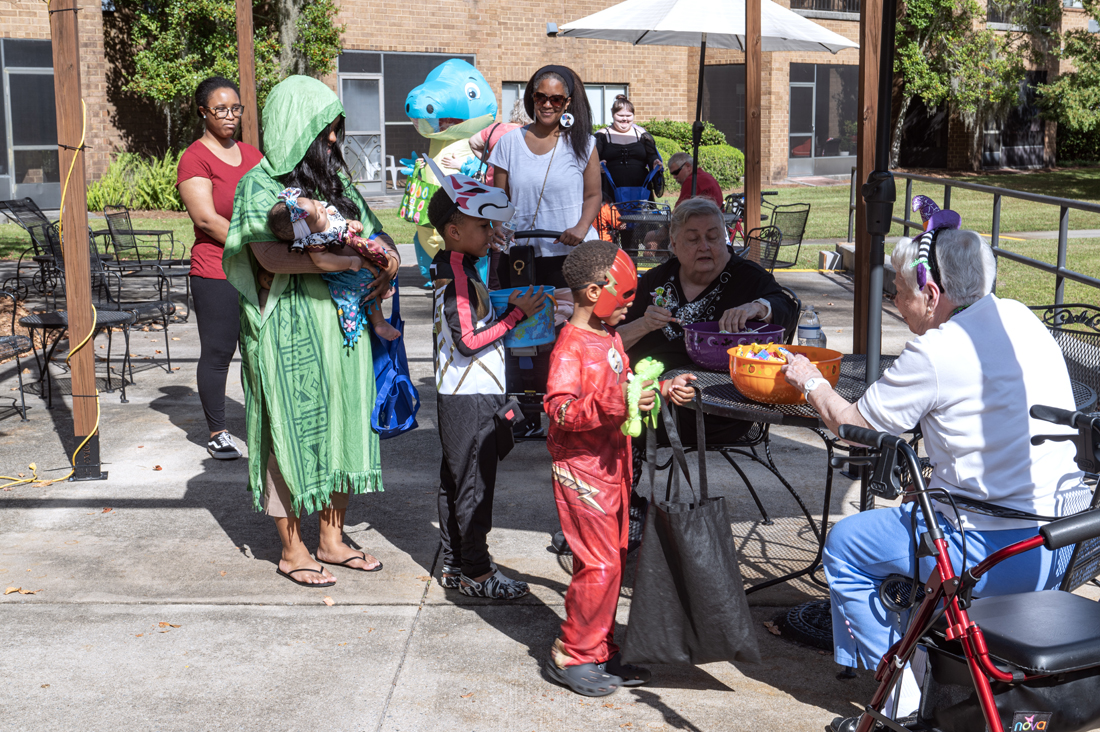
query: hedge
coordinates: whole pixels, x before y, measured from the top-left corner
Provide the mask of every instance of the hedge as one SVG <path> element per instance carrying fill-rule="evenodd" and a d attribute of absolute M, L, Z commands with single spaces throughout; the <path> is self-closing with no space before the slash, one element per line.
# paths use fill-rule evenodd
<path fill-rule="evenodd" d="M 1058 165 L 1064 165 L 1076 162 L 1093 162 L 1100 161 L 1100 129 L 1081 132 L 1071 130 L 1065 125 L 1059 124 L 1057 130 L 1057 152 L 1056 157 Z"/>
<path fill-rule="evenodd" d="M 645 130 L 655 137 L 664 137 L 676 141 L 685 150 L 689 150 L 692 146 L 692 122 L 687 122 L 655 119 L 640 124 Z M 709 122 L 705 121 L 700 146 L 726 145 L 727 141 L 723 133 L 718 130 Z"/>
<path fill-rule="evenodd" d="M 132 209 L 182 211 L 184 208 L 176 187 L 177 169 L 182 151 L 169 151 L 163 158 L 152 158 L 130 153 L 118 153 L 102 177 L 87 187 L 87 206 L 89 211 L 102 211 L 105 205 L 122 205 Z"/>
<path fill-rule="evenodd" d="M 654 136 L 653 139 L 665 165 L 665 186 L 666 192 L 674 192 L 679 190 L 679 184 L 668 171 L 668 162 L 672 155 L 683 150 L 679 143 L 671 139 L 659 136 Z"/>
<path fill-rule="evenodd" d="M 727 190 L 736 186 L 740 183 L 744 174 L 745 165 L 743 153 L 730 145 L 721 145 L 701 146 L 699 150 L 699 168 L 714 176 L 723 190 Z"/>

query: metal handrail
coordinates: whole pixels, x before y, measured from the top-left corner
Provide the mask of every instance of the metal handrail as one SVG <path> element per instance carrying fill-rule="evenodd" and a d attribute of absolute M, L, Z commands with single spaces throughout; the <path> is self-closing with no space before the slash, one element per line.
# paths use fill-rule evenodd
<path fill-rule="evenodd" d="M 902 217 L 892 216 L 892 221 L 905 227 L 903 236 L 909 237 L 911 228 L 923 231 L 923 222 L 910 220 L 913 181 L 944 186 L 943 209 L 951 208 L 951 190 L 955 188 L 993 195 L 993 214 L 990 244 L 995 255 L 1056 276 L 1055 301 L 1057 306 L 1064 302 L 1064 288 L 1066 279 L 1100 289 L 1100 279 L 1066 268 L 1069 228 L 1068 219 L 1070 209 L 1093 213 L 1100 213 L 1100 204 L 1093 203 L 978 184 L 921 175 L 895 172 L 894 178 L 906 180 L 903 213 Z M 1056 206 L 1060 208 L 1057 257 L 1057 264 L 1053 265 L 1000 248 L 1000 222 L 1001 200 L 1006 197 L 1046 205 Z M 854 221 L 856 206 L 856 167 L 851 170 L 848 233 L 848 241 L 853 241 Z"/>

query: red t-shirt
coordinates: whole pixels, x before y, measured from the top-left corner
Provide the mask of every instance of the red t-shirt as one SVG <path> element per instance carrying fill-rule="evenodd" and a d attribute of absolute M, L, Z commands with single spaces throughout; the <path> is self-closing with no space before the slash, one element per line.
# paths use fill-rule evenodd
<path fill-rule="evenodd" d="M 484 158 L 487 161 L 492 150 L 503 135 L 521 126 L 521 125 L 513 123 L 494 123 L 477 134 L 480 138 L 487 146 Z M 487 164 L 486 178 L 485 182 L 489 185 L 493 185 L 494 177 L 494 166 Z M 476 156 L 480 160 L 482 156 Z"/>
<path fill-rule="evenodd" d="M 720 209 L 724 207 L 724 197 L 720 186 L 713 176 L 701 169 L 697 171 L 696 197 L 708 197 L 712 199 L 716 202 Z M 677 207 L 683 201 L 691 197 L 691 178 L 689 177 L 682 186 L 679 197 L 676 203 Z"/>
<path fill-rule="evenodd" d="M 199 177 L 211 179 L 213 187 L 212 195 L 216 213 L 228 220 L 232 218 L 234 194 L 238 183 L 245 174 L 259 163 L 263 156 L 259 150 L 242 142 L 236 142 L 242 158 L 240 166 L 232 166 L 219 159 L 201 140 L 197 140 L 188 147 L 182 155 L 178 166 L 177 185 L 188 179 Z M 213 279 L 227 279 L 221 263 L 225 244 L 216 241 L 196 225 L 194 229 L 195 241 L 191 251 L 191 264 L 190 275 Z"/>

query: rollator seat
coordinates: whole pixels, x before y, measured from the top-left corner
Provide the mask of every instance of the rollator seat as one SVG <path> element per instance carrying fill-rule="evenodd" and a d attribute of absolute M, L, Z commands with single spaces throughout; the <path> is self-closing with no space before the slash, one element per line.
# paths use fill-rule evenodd
<path fill-rule="evenodd" d="M 994 659 L 1033 674 L 1064 673 L 1100 665 L 1100 604 L 1078 595 L 1060 591 L 1042 591 L 981 598 L 975 600 L 968 612 L 970 619 L 981 628 L 990 654 Z M 946 619 L 942 616 L 932 630 L 938 637 L 945 637 Z"/>

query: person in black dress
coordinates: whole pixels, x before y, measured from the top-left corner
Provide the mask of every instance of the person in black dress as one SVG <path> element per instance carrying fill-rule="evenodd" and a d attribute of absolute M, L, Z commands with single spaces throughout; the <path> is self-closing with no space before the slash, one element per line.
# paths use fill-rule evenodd
<path fill-rule="evenodd" d="M 639 187 L 644 185 L 646 177 L 651 171 L 662 167 L 662 162 L 652 136 L 642 128 L 634 124 L 634 106 L 625 95 L 619 94 L 612 105 L 613 124 L 600 130 L 596 134 L 598 159 L 605 164 L 615 187 Z M 610 203 L 615 202 L 611 183 L 604 174 L 602 178 L 604 201 Z M 659 175 L 653 179 L 654 187 L 649 200 L 663 193 L 664 178 Z"/>

